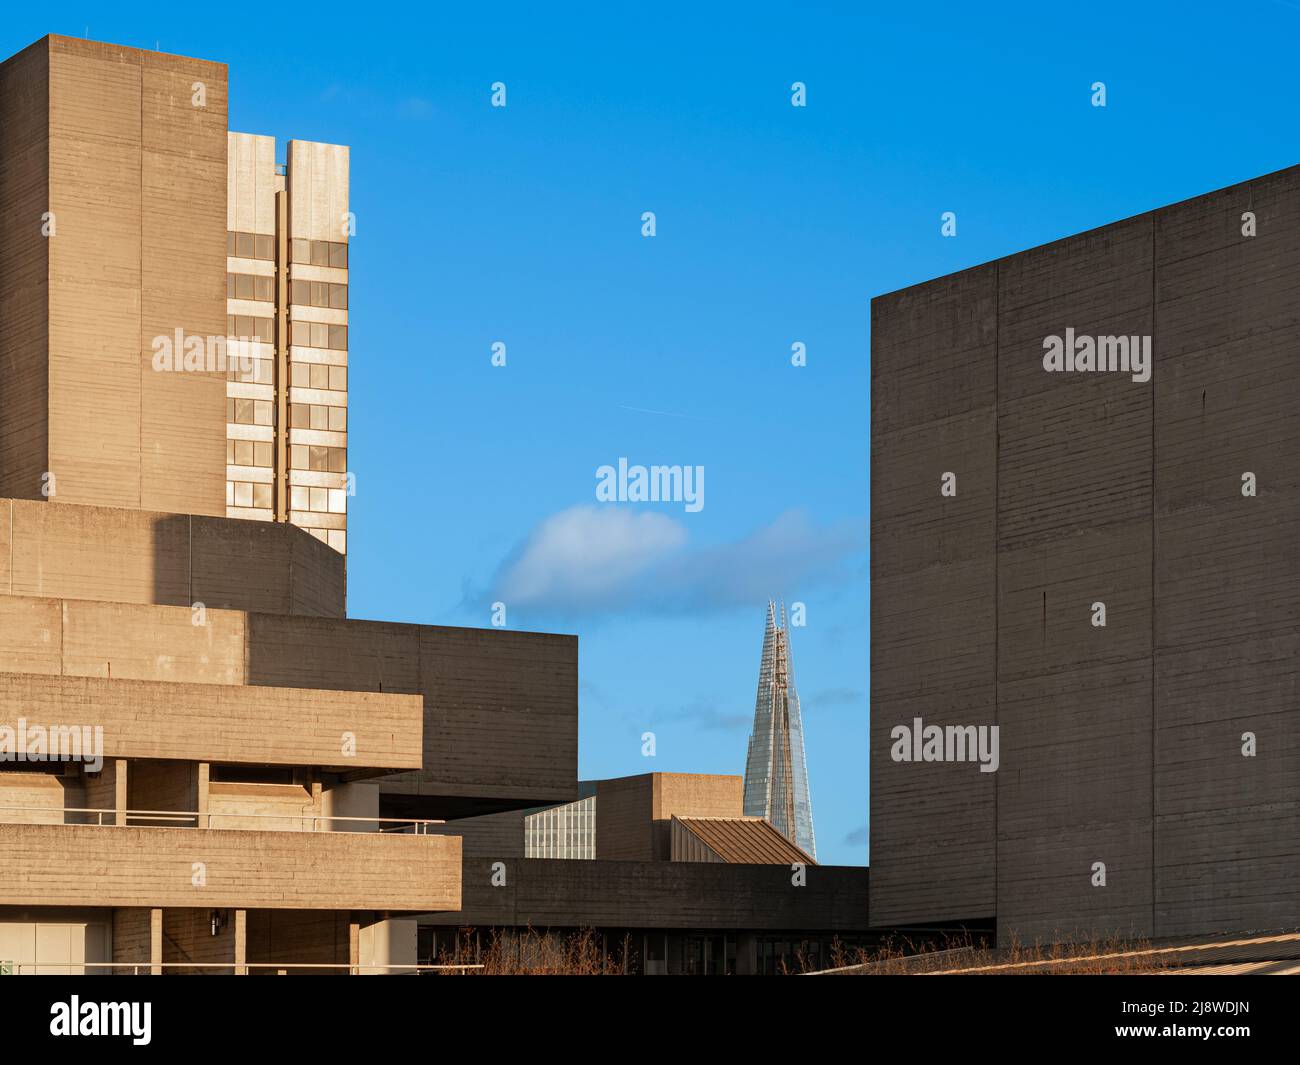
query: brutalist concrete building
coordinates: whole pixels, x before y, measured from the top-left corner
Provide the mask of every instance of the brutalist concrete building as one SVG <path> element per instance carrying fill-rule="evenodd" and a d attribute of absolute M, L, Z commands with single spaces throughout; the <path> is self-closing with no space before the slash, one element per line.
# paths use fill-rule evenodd
<path fill-rule="evenodd" d="M 1173 936 L 1300 925 L 1300 711 L 1295 674 L 1300 622 L 1300 167 L 1295 167 L 874 299 L 872 309 L 872 608 L 871 901 L 873 926 L 907 926 L 995 920 L 1000 943 L 1078 935 Z"/>
<path fill-rule="evenodd" d="M 648 936 L 642 971 L 673 971 L 675 943 L 679 970 L 751 971 L 792 953 L 789 943 L 867 928 L 867 870 L 786 866 L 786 858 L 709 846 L 714 824 L 680 825 L 695 841 L 685 861 L 663 861 L 643 844 L 671 837 L 674 814 L 700 821 L 740 810 L 740 778 L 728 778 L 728 806 L 716 809 L 706 777 L 606 789 L 604 845 L 618 861 L 553 862 L 507 851 L 489 864 L 463 849 L 457 823 L 578 800 L 578 637 L 358 620 L 347 617 L 348 371 L 379 372 L 372 358 L 351 363 L 348 148 L 293 140 L 279 165 L 273 138 L 229 132 L 224 64 L 52 35 L 0 63 L 0 973 L 369 973 L 414 971 L 424 925 L 612 927 Z"/>

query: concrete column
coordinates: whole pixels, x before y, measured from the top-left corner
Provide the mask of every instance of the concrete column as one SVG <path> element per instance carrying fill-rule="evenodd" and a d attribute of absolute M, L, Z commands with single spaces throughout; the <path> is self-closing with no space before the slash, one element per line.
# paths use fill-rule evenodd
<path fill-rule="evenodd" d="M 210 779 L 210 763 L 200 761 L 197 765 L 196 782 L 196 811 L 200 815 L 197 827 L 204 828 L 210 827 L 206 817 L 209 811 Z"/>
<path fill-rule="evenodd" d="M 127 823 L 126 812 L 129 804 L 128 779 L 128 763 L 126 759 L 115 759 L 114 764 L 114 773 L 116 824 L 123 827 Z"/>
<path fill-rule="evenodd" d="M 150 949 L 151 975 L 162 975 L 163 947 L 163 910 L 159 908 L 150 908 Z"/>
<path fill-rule="evenodd" d="M 247 910 L 238 908 L 234 912 L 234 975 L 248 975 L 246 942 L 247 934 Z"/>
<path fill-rule="evenodd" d="M 350 917 L 349 924 L 349 975 L 357 975 L 359 971 L 360 955 L 360 923 L 358 914 L 353 913 Z"/>

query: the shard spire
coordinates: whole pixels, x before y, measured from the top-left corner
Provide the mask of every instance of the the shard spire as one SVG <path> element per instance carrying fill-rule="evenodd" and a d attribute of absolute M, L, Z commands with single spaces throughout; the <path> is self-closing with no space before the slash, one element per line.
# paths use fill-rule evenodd
<path fill-rule="evenodd" d="M 800 706 L 794 679 L 784 605 L 778 618 L 776 603 L 769 602 L 762 654 L 754 721 L 749 741 L 744 784 L 744 815 L 764 817 L 779 831 L 815 860 L 815 843 L 807 776 Z"/>

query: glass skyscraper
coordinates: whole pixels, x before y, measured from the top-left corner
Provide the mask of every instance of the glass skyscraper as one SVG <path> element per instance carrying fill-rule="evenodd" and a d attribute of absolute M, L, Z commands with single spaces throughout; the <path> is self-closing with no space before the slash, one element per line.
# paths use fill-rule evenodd
<path fill-rule="evenodd" d="M 744 785 L 744 815 L 764 817 L 781 833 L 815 860 L 816 854 L 799 699 L 795 686 L 784 606 L 778 619 L 776 603 L 769 601 L 753 726 L 749 740 Z"/>

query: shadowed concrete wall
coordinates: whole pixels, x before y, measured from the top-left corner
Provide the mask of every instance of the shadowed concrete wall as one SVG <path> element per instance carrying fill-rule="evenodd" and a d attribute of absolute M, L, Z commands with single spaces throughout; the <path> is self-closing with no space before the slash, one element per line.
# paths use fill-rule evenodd
<path fill-rule="evenodd" d="M 1299 396 L 1300 168 L 1294 168 L 873 300 L 871 864 L 875 924 L 909 924 L 997 916 L 1001 941 L 1075 934 L 1172 935 L 1295 925 L 1300 874 L 1300 715 L 1294 699 L 1300 589 L 1300 426 L 1293 414 Z M 1001 766 L 983 775 L 973 763 L 906 763 L 891 758 L 891 730 L 919 716 L 928 724 L 999 725 Z M 1069 329 L 1086 336 L 1152 336 L 1152 380 L 1138 383 L 1127 373 L 1045 373 L 1043 340 Z M 1242 757 L 1242 733 L 1260 736 L 1258 756 Z M 1258 496 L 1242 496 L 1242 473 L 1258 476 Z M 939 494 L 945 471 L 957 476 L 956 496 Z M 1245 211 L 1255 212 L 1258 236 L 1242 235 Z M 1105 863 L 1106 886 L 1094 886 L 1094 863 Z M 1106 626 L 1092 624 L 1096 602 L 1106 606 Z"/>
<path fill-rule="evenodd" d="M 44 472 L 48 471 L 49 331 L 49 239 L 42 231 L 42 219 L 49 210 L 49 50 L 42 41 L 0 64 L 0 229 L 0 496 L 39 497 Z"/>
<path fill-rule="evenodd" d="M 12 499 L 0 501 L 0 593 L 54 598 L 72 596 L 121 603 L 146 603 L 255 610 L 277 613 L 342 617 L 345 611 L 345 558 L 294 526 L 234 519 Z"/>
<path fill-rule="evenodd" d="M 868 929 L 868 870 L 863 867 L 807 866 L 807 885 L 794 887 L 789 866 L 553 859 L 520 859 L 508 862 L 505 886 L 493 886 L 492 859 L 466 857 L 462 877 L 462 907 L 459 913 L 434 913 L 420 917 L 421 925 L 555 928 L 594 927 L 621 928 L 766 929 L 849 932 Z"/>

